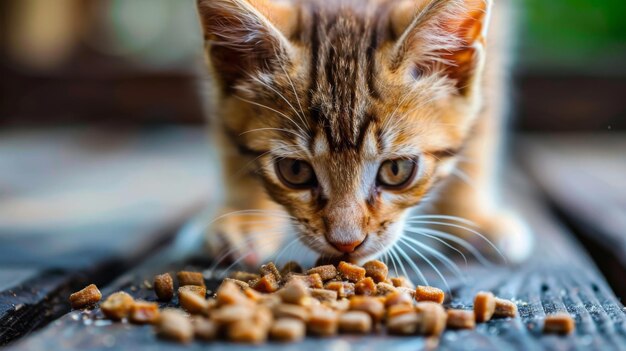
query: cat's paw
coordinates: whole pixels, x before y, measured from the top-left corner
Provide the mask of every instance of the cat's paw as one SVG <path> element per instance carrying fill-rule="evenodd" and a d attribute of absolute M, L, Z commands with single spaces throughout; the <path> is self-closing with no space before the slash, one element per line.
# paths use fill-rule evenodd
<path fill-rule="evenodd" d="M 281 219 L 268 218 L 261 215 L 252 214 L 242 211 L 223 211 L 212 224 L 206 234 L 205 245 L 210 256 L 214 260 L 224 264 L 239 262 L 250 267 L 256 267 L 274 254 L 279 248 L 281 241 L 280 236 L 276 234 L 280 230 L 279 226 L 283 225 Z"/>
<path fill-rule="evenodd" d="M 510 211 L 501 211 L 496 215 L 489 218 L 488 220 L 482 221 L 481 226 L 486 236 L 498 249 L 510 264 L 520 264 L 531 256 L 534 246 L 534 235 L 529 227 L 522 218 L 515 213 Z"/>

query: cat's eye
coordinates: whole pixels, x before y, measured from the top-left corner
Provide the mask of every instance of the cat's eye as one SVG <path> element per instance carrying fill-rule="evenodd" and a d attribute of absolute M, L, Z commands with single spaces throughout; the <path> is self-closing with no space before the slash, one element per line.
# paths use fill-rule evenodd
<path fill-rule="evenodd" d="M 286 185 L 292 188 L 301 189 L 314 187 L 318 183 L 312 166 L 308 163 L 302 160 L 287 158 L 283 158 L 275 161 L 275 168 L 279 179 Z"/>
<path fill-rule="evenodd" d="M 381 186 L 393 189 L 397 189 L 402 188 L 410 184 L 416 174 L 417 166 L 415 160 L 409 159 L 395 159 L 384 161 L 380 166 L 377 177 L 377 183 Z"/>

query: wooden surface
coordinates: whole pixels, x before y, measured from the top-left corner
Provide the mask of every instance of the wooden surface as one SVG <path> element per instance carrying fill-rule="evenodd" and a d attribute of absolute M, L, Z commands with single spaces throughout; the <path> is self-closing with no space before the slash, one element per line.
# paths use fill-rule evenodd
<path fill-rule="evenodd" d="M 520 317 L 508 320 L 496 320 L 480 326 L 475 331 L 446 331 L 439 346 L 443 349 L 458 350 L 525 350 L 540 349 L 559 350 L 624 349 L 626 342 L 626 312 L 589 255 L 557 214 L 551 210 L 551 203 L 544 200 L 543 186 L 538 188 L 524 176 L 525 170 L 510 166 L 506 174 L 507 186 L 506 202 L 514 204 L 528 221 L 536 234 L 538 244 L 531 260 L 527 263 L 517 267 L 487 266 L 471 261 L 468 266 L 460 265 L 465 276 L 463 281 L 446 272 L 452 292 L 451 307 L 471 308 L 473 295 L 479 290 L 491 290 L 502 297 L 515 299 L 520 311 Z M 158 350 L 181 349 L 205 349 L 207 344 L 197 342 L 185 347 L 155 339 L 150 327 L 139 327 L 103 320 L 99 310 L 70 312 L 65 299 L 69 293 L 68 287 L 99 280 L 105 271 L 116 271 L 114 261 L 95 264 L 100 270 L 96 272 L 84 270 L 70 274 L 67 270 L 54 270 L 43 276 L 25 269 L 21 274 L 27 278 L 0 293 L 0 340 L 13 340 L 8 349 L 22 350 L 147 349 Z M 211 259 L 198 251 L 203 225 L 209 217 L 202 215 L 178 231 L 175 240 L 146 256 L 133 269 L 120 269 L 100 285 L 104 296 L 121 289 L 141 298 L 154 301 L 153 291 L 143 285 L 144 280 L 150 280 L 154 274 L 166 271 L 174 272 L 182 268 L 205 269 L 211 265 Z M 292 350 L 351 349 L 355 350 L 390 349 L 410 350 L 427 349 L 434 346 L 421 337 L 400 338 L 378 335 L 365 337 L 340 337 L 328 339 L 308 339 L 304 342 L 291 345 L 270 344 L 256 349 L 265 350 L 283 349 Z M 566 311 L 575 316 L 578 328 L 575 334 L 568 336 L 541 335 L 543 316 L 556 311 Z M 430 284 L 444 287 L 443 282 L 421 262 L 419 268 L 424 268 Z M 211 349 L 247 349 L 246 347 L 224 343 L 211 344 Z M 31 335 L 23 336 L 34 328 L 47 325 Z M 57 299 L 47 303 L 43 295 L 53 296 Z M 216 272 L 205 272 L 208 278 L 221 271 L 219 267 Z M 209 287 L 215 287 L 216 281 L 209 278 Z M 526 150 L 535 150 L 524 144 Z M 0 273 L 0 284 L 4 277 Z M 177 231 L 170 230 L 170 236 Z M 289 259 L 287 254 L 282 261 Z"/>
<path fill-rule="evenodd" d="M 620 297 L 626 300 L 626 221 L 626 133 L 608 131 L 600 134 L 559 134 L 528 136 L 522 138 L 519 148 L 521 159 L 528 172 L 546 195 L 548 200 L 564 222 L 572 228 L 597 261 L 601 261 L 601 268 Z"/>
<path fill-rule="evenodd" d="M 166 243 L 187 218 L 195 213 L 213 198 L 210 186 L 214 175 L 210 166 L 210 150 L 202 130 L 197 128 L 176 128 L 144 130 L 108 130 L 84 128 L 26 131 L 4 131 L 0 133 L 0 346 L 66 313 L 70 309 L 66 302 L 68 293 L 79 288 L 85 281 L 98 280 L 102 286 L 145 259 L 147 253 Z"/>

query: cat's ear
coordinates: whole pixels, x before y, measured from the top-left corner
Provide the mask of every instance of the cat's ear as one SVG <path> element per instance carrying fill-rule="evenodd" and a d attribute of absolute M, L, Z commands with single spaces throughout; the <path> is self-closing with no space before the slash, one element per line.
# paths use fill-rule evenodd
<path fill-rule="evenodd" d="M 298 16 L 296 8 L 291 3 L 266 0 L 197 0 L 198 8 L 209 60 L 216 73 L 227 88 L 232 88 L 238 80 L 255 73 L 275 69 L 277 65 L 285 64 L 294 58 L 294 49 L 288 38 L 292 36 L 296 29 Z"/>
<path fill-rule="evenodd" d="M 491 0 L 403 0 L 397 4 L 392 11 L 390 20 L 392 32 L 397 37 L 390 60 L 390 64 L 393 70 L 400 69 L 410 69 L 412 74 L 417 75 L 434 72 L 441 73 L 453 81 L 458 93 L 462 95 L 470 94 L 477 83 L 476 77 L 478 77 L 483 65 L 485 53 L 485 46 L 490 10 Z"/>

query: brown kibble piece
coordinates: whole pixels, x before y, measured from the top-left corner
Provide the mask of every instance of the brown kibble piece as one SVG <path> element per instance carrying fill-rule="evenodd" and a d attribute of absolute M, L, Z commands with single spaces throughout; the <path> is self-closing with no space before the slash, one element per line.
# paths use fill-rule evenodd
<path fill-rule="evenodd" d="M 235 271 L 237 272 L 233 272 L 230 276 L 231 279 L 233 279 L 244 282 L 249 283 L 260 278 L 260 275 L 253 273 L 241 271 Z"/>
<path fill-rule="evenodd" d="M 415 312 L 414 306 L 411 304 L 397 304 L 390 306 L 387 310 L 387 319 L 392 318 L 402 314 L 410 313 Z"/>
<path fill-rule="evenodd" d="M 215 340 L 218 336 L 219 328 L 217 324 L 213 321 L 204 317 L 198 316 L 194 316 L 191 318 L 191 322 L 193 329 L 194 334 L 197 339 L 207 341 Z"/>
<path fill-rule="evenodd" d="M 305 283 L 301 280 L 293 279 L 288 282 L 277 294 L 279 295 L 283 302 L 293 304 L 302 304 L 304 299 L 309 296 L 309 292 Z"/>
<path fill-rule="evenodd" d="M 336 291 L 339 298 L 349 297 L 354 295 L 355 291 L 355 284 L 353 283 L 341 281 L 329 281 L 324 286 L 325 289 L 332 290 Z"/>
<path fill-rule="evenodd" d="M 413 298 L 408 294 L 400 291 L 396 291 L 385 296 L 385 306 L 388 307 L 400 304 L 408 305 L 412 305 L 413 301 Z"/>
<path fill-rule="evenodd" d="M 204 297 L 204 295 L 200 296 L 199 293 L 189 288 L 198 288 L 198 286 L 193 286 L 189 285 L 180 287 L 178 295 L 179 303 L 181 307 L 191 314 L 207 314 L 209 305 L 207 300 Z"/>
<path fill-rule="evenodd" d="M 387 330 L 389 334 L 396 335 L 413 335 L 417 333 L 419 327 L 421 322 L 421 318 L 416 312 L 412 311 L 407 313 L 400 314 L 388 319 L 387 322 Z"/>
<path fill-rule="evenodd" d="M 311 296 L 311 297 L 315 298 L 321 302 L 325 302 L 336 301 L 337 299 L 337 292 L 333 290 L 321 289 L 309 289 Z"/>
<path fill-rule="evenodd" d="M 318 273 L 323 282 L 328 280 L 333 279 L 337 276 L 337 269 L 332 265 L 324 265 L 322 266 L 314 267 L 307 271 L 308 276 L 309 275 Z"/>
<path fill-rule="evenodd" d="M 350 305 L 350 301 L 347 299 L 342 299 L 334 301 L 330 302 L 324 304 L 338 312 L 345 312 L 349 310 Z"/>
<path fill-rule="evenodd" d="M 322 336 L 329 336 L 337 334 L 338 322 L 338 317 L 336 312 L 331 309 L 327 308 L 317 308 L 312 311 L 307 324 L 307 328 L 309 332 L 315 335 Z"/>
<path fill-rule="evenodd" d="M 509 317 L 513 318 L 517 316 L 517 307 L 515 303 L 509 300 L 499 298 L 495 297 L 495 304 L 494 317 Z"/>
<path fill-rule="evenodd" d="M 424 301 L 428 301 L 435 302 L 440 304 L 444 302 L 445 296 L 444 292 L 442 290 L 435 287 L 427 286 L 417 286 L 415 290 L 415 294 L 414 296 L 415 300 L 419 302 Z"/>
<path fill-rule="evenodd" d="M 192 285 L 205 287 L 204 277 L 201 272 L 181 271 L 177 272 L 177 277 L 179 285 L 180 286 Z"/>
<path fill-rule="evenodd" d="M 316 273 L 308 275 L 307 274 L 307 278 L 308 286 L 311 288 L 315 288 L 319 289 L 323 288 L 323 280 L 322 280 L 320 275 Z"/>
<path fill-rule="evenodd" d="M 190 342 L 193 337 L 193 328 L 190 321 L 184 313 L 177 309 L 168 308 L 162 311 L 158 320 L 157 324 L 155 324 L 155 330 L 160 337 L 179 342 L 184 343 Z"/>
<path fill-rule="evenodd" d="M 245 291 L 246 289 L 250 288 L 250 285 L 246 282 L 244 281 L 231 278 L 225 278 L 223 281 L 223 282 L 228 281 L 233 283 L 239 287 L 241 289 Z"/>
<path fill-rule="evenodd" d="M 404 293 L 411 297 L 413 299 L 414 299 L 415 293 L 415 289 L 401 286 L 402 287 L 396 287 L 397 291 L 400 292 Z"/>
<path fill-rule="evenodd" d="M 442 305 L 435 302 L 428 301 L 417 303 L 415 307 L 416 311 L 420 316 L 421 320 L 418 332 L 423 335 L 432 336 L 438 336 L 443 332 L 446 326 L 447 314 Z"/>
<path fill-rule="evenodd" d="M 387 279 L 388 271 L 388 267 L 382 262 L 378 260 L 374 260 L 364 263 L 363 267 L 366 271 L 366 276 L 371 278 L 377 283 L 383 282 Z"/>
<path fill-rule="evenodd" d="M 298 319 L 306 322 L 309 318 L 309 312 L 307 308 L 300 306 L 292 304 L 280 304 L 273 307 L 273 313 L 276 318 L 283 318 Z"/>
<path fill-rule="evenodd" d="M 204 286 L 190 285 L 187 285 L 179 287 L 178 291 L 179 297 L 180 299 L 180 294 L 183 292 L 187 292 L 195 294 L 203 299 L 205 299 L 206 295 L 206 289 Z"/>
<path fill-rule="evenodd" d="M 158 306 L 156 303 L 138 300 L 134 302 L 131 308 L 129 313 L 128 318 L 131 323 L 138 324 L 153 324 L 157 322 L 159 318 L 160 314 Z"/>
<path fill-rule="evenodd" d="M 134 302 L 134 298 L 125 292 L 122 291 L 111 294 L 100 306 L 100 309 L 106 317 L 112 320 L 120 320 L 128 316 L 128 315 Z"/>
<path fill-rule="evenodd" d="M 368 313 L 361 311 L 349 311 L 340 315 L 338 325 L 339 323 L 339 330 L 343 333 L 353 333 L 362 334 L 369 333 L 372 328 L 372 322 L 371 318 Z"/>
<path fill-rule="evenodd" d="M 303 270 L 301 266 L 297 262 L 293 261 L 288 261 L 283 267 L 280 271 L 281 275 L 285 276 L 289 273 L 303 273 Z"/>
<path fill-rule="evenodd" d="M 229 324 L 242 319 L 251 319 L 254 314 L 254 309 L 250 308 L 250 306 L 242 305 L 227 305 L 214 310 L 209 314 L 212 320 L 220 325 Z"/>
<path fill-rule="evenodd" d="M 241 319 L 236 321 L 227 329 L 228 339 L 231 341 L 241 343 L 258 344 L 263 342 L 267 339 L 267 335 L 268 329 L 256 324 L 254 320 Z"/>
<path fill-rule="evenodd" d="M 307 286 L 305 287 L 314 288 L 323 288 L 323 282 L 319 274 L 315 273 L 315 274 L 308 275 L 296 274 L 289 274 L 287 280 L 287 282 L 289 282 L 297 280 L 301 281 Z"/>
<path fill-rule="evenodd" d="M 298 319 L 288 318 L 279 318 L 270 329 L 270 337 L 274 340 L 285 342 L 293 342 L 301 340 L 304 338 L 306 330 L 306 326 L 303 321 Z"/>
<path fill-rule="evenodd" d="M 575 329 L 575 322 L 572 316 L 567 313 L 563 312 L 559 312 L 551 315 L 546 316 L 544 323 L 543 331 L 544 333 L 567 334 L 572 333 Z"/>
<path fill-rule="evenodd" d="M 270 262 L 266 264 L 261 266 L 260 271 L 262 276 L 265 276 L 269 274 L 273 275 L 276 281 L 280 283 L 282 281 L 282 277 L 281 274 L 278 269 L 273 262 Z"/>
<path fill-rule="evenodd" d="M 405 277 L 394 277 L 389 279 L 391 281 L 393 286 L 396 287 L 404 287 L 413 289 L 416 287 Z"/>
<path fill-rule="evenodd" d="M 338 270 L 344 278 L 354 283 L 358 282 L 365 277 L 366 270 L 365 269 L 354 264 L 348 263 L 344 261 L 341 261 L 338 266 Z"/>
<path fill-rule="evenodd" d="M 277 291 L 279 287 L 279 284 L 276 278 L 273 274 L 266 274 L 252 284 L 252 287 L 259 292 L 270 293 Z"/>
<path fill-rule="evenodd" d="M 389 294 L 397 291 L 397 288 L 396 288 L 391 284 L 386 283 L 382 282 L 380 282 L 376 284 L 376 290 L 378 295 L 381 296 L 385 296 Z"/>
<path fill-rule="evenodd" d="M 447 312 L 447 327 L 453 329 L 475 329 L 475 319 L 474 312 L 470 310 L 450 309 Z"/>
<path fill-rule="evenodd" d="M 217 304 L 221 306 L 225 305 L 242 304 L 246 304 L 250 302 L 246 296 L 236 284 L 230 281 L 224 281 L 217 290 L 216 294 Z"/>
<path fill-rule="evenodd" d="M 81 290 L 70 295 L 69 299 L 72 309 L 78 309 L 94 305 L 99 302 L 102 297 L 100 292 L 95 284 L 91 284 Z"/>
<path fill-rule="evenodd" d="M 474 303 L 474 311 L 476 322 L 480 323 L 489 321 L 492 317 L 495 311 L 495 299 L 494 295 L 490 292 L 480 292 L 475 296 Z"/>
<path fill-rule="evenodd" d="M 153 286 L 158 299 L 161 301 L 169 301 L 173 298 L 174 292 L 174 286 L 172 277 L 169 273 L 166 273 L 155 276 Z"/>
<path fill-rule="evenodd" d="M 357 296 L 350 297 L 350 310 L 353 310 L 366 312 L 370 315 L 374 322 L 380 321 L 384 317 L 385 309 L 384 305 L 378 298 L 369 296 Z"/>
<path fill-rule="evenodd" d="M 360 280 L 360 281 L 355 284 L 355 293 L 358 295 L 363 295 L 372 296 L 377 295 L 377 289 L 376 284 L 372 278 L 371 277 L 367 277 Z"/>

